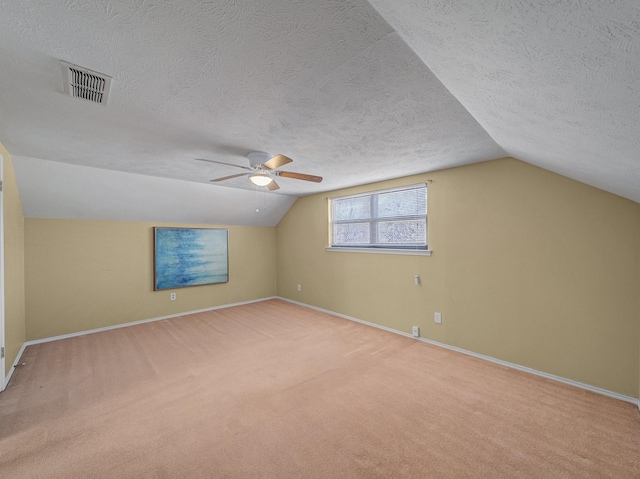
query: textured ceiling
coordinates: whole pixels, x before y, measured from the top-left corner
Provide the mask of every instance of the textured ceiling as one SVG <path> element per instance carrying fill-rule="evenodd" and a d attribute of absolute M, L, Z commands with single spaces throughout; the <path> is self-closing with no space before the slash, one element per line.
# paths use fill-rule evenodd
<path fill-rule="evenodd" d="M 221 209 L 239 219 L 228 224 L 277 224 L 278 216 L 258 219 L 255 188 L 245 178 L 210 185 L 209 179 L 242 171 L 193 159 L 207 158 L 246 166 L 250 150 L 284 154 L 295 160 L 283 169 L 324 176 L 320 185 L 284 178 L 278 180 L 282 190 L 271 194 L 274 210 L 284 213 L 293 200 L 289 195 L 302 195 L 511 155 L 640 202 L 640 12 L 635 1 L 0 0 L 0 139 L 13 156 L 26 216 L 163 219 L 162 213 L 153 214 L 155 189 L 164 184 L 170 192 L 192 184 L 192 202 L 207 204 L 214 190 Z M 59 61 L 64 60 L 114 77 L 107 107 L 64 96 Z M 36 194 L 50 176 L 58 180 L 47 187 L 49 196 L 75 191 L 76 207 L 68 201 L 42 203 L 47 197 Z M 99 191 L 122 191 L 122 198 L 107 194 L 98 198 L 66 182 L 80 182 L 83 176 Z M 178 186 L 144 180 L 145 175 L 170 179 Z M 224 222 L 200 213 L 193 222 Z M 104 169 L 127 173 L 116 178 Z"/>
<path fill-rule="evenodd" d="M 545 0 L 468 0 L 419 2 L 408 0 L 370 0 L 380 13 L 498 144 L 510 155 L 530 163 L 640 202 L 640 3 L 636 0 L 591 0 L 569 1 Z"/>

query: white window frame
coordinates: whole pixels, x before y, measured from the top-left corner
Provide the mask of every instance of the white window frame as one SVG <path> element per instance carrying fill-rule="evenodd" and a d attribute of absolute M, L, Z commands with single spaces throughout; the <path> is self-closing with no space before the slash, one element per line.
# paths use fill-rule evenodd
<path fill-rule="evenodd" d="M 412 215 L 392 217 L 377 217 L 376 210 L 377 203 L 375 200 L 378 195 L 417 188 L 425 188 L 425 201 L 427 201 L 428 189 L 426 183 L 415 184 L 351 195 L 342 196 L 329 199 L 329 244 L 326 248 L 327 251 L 372 253 L 385 254 L 424 255 L 430 256 L 432 251 L 428 249 L 428 211 L 425 207 L 425 215 Z M 402 221 L 424 218 L 427 234 L 427 239 L 426 244 L 405 244 L 401 245 L 397 244 L 385 245 L 377 243 L 377 224 L 382 221 L 390 221 L 397 220 Z M 367 219 L 334 221 L 333 216 L 334 202 L 338 200 L 350 198 L 361 198 L 366 197 L 370 198 L 371 204 L 371 217 Z M 334 244 L 333 237 L 334 224 L 348 224 L 350 223 L 368 223 L 370 230 L 370 237 L 373 243 L 352 245 L 346 245 Z"/>

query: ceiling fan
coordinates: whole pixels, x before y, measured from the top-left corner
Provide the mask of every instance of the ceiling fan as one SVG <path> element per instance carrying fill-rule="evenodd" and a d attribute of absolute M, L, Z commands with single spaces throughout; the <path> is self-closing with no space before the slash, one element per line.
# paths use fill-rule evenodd
<path fill-rule="evenodd" d="M 247 170 L 249 172 L 226 176 L 210 180 L 212 182 L 218 182 L 234 178 L 248 175 L 251 182 L 258 186 L 266 186 L 271 191 L 277 190 L 281 187 L 275 182 L 275 177 L 280 177 L 296 179 L 320 183 L 323 179 L 323 177 L 293 172 L 283 171 L 277 169 L 281 167 L 293 161 L 293 160 L 283 155 L 279 154 L 273 157 L 269 154 L 264 152 L 250 152 L 247 156 L 250 166 L 244 166 L 213 160 L 198 158 L 196 160 L 231 166 Z"/>

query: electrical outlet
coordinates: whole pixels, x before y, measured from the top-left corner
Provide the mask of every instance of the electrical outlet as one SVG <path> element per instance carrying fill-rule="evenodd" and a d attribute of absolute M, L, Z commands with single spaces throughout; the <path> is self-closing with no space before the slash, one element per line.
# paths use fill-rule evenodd
<path fill-rule="evenodd" d="M 418 326 L 412 326 L 412 335 L 417 338 L 418 337 L 420 336 L 420 331 Z"/>
<path fill-rule="evenodd" d="M 301 284 L 297 284 L 297 291 L 300 292 L 301 292 L 302 288 Z"/>
<path fill-rule="evenodd" d="M 174 292 L 170 293 L 170 300 L 176 300 L 176 294 L 177 293 Z"/>
<path fill-rule="evenodd" d="M 434 322 L 438 324 L 441 324 L 442 322 L 442 314 L 438 312 L 435 312 L 434 315 Z"/>

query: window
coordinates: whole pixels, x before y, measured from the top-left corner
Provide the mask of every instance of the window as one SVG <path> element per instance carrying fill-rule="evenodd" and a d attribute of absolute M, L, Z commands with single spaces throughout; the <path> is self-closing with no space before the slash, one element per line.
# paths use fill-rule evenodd
<path fill-rule="evenodd" d="M 382 249 L 427 250 L 427 192 L 426 183 L 393 189 L 377 191 L 364 194 L 331 199 L 331 217 L 330 222 L 331 248 L 359 248 Z"/>

